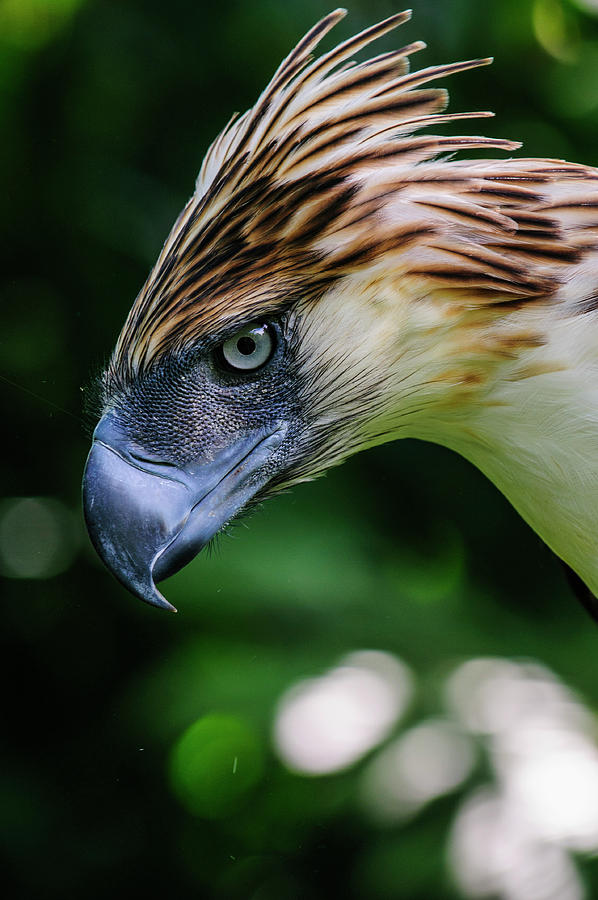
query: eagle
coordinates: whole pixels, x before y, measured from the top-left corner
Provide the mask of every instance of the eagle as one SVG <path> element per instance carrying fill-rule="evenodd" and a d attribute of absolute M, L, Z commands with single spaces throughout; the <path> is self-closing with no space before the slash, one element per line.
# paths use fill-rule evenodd
<path fill-rule="evenodd" d="M 447 92 L 433 83 L 452 74 L 491 63 L 487 58 L 410 70 L 409 57 L 426 45 L 417 41 L 358 63 L 356 53 L 409 19 L 410 11 L 396 14 L 317 56 L 315 47 L 346 13 L 340 8 L 319 21 L 288 54 L 253 107 L 230 121 L 206 153 L 192 196 L 177 219 L 146 282 L 132 306 L 101 381 L 101 413 L 84 473 L 83 504 L 89 535 L 103 562 L 134 595 L 155 606 L 174 610 L 155 585 L 187 564 L 228 522 L 269 495 L 319 475 L 358 451 L 405 436 L 439 443 L 463 455 L 486 475 L 592 595 L 598 592 L 598 169 L 560 160 L 536 158 L 455 158 L 457 151 L 515 152 L 520 143 L 488 137 L 442 135 L 443 124 L 492 116 L 491 112 L 446 113 Z"/>

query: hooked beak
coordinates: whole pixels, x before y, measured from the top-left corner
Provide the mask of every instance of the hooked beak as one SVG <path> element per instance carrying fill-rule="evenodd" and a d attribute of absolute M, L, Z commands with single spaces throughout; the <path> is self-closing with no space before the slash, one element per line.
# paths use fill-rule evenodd
<path fill-rule="evenodd" d="M 211 538 L 266 484 L 270 476 L 263 471 L 264 465 L 283 439 L 286 428 L 257 430 L 232 443 L 208 461 L 196 460 L 179 467 L 156 459 L 136 455 L 112 415 L 107 413 L 96 428 L 83 479 L 83 502 L 85 519 L 92 542 L 102 561 L 126 588 L 145 602 L 176 612 L 154 584 L 172 575 L 194 558 Z"/>

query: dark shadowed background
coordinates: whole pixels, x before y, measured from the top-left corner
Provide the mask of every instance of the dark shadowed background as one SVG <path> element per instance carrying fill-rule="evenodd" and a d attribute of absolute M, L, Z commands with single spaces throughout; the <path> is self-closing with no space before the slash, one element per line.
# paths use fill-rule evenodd
<path fill-rule="evenodd" d="M 181 610 L 176 617 L 143 605 L 125 592 L 95 558 L 81 524 L 80 481 L 93 421 L 83 415 L 85 389 L 100 368 L 175 216 L 189 195 L 204 152 L 232 112 L 251 105 L 284 54 L 313 22 L 333 7 L 324 0 L 263 0 L 209 3 L 186 0 L 0 0 L 1 289 L 0 394 L 4 403 L 0 511 L 3 688 L 0 817 L 3 884 L 10 897 L 205 897 L 261 900 L 501 897 L 507 900 L 578 900 L 598 896 L 598 748 L 594 715 L 598 699 L 598 629 L 570 595 L 557 562 L 490 484 L 463 460 L 438 447 L 407 441 L 362 454 L 324 479 L 269 503 L 165 586 L 166 596 Z M 452 110 L 495 109 L 498 119 L 483 123 L 488 134 L 524 140 L 526 153 L 598 164 L 598 2 L 592 0 L 415 0 L 413 21 L 381 42 L 379 52 L 422 37 L 430 47 L 413 59 L 416 66 L 494 54 L 493 66 L 451 80 Z M 352 0 L 338 40 L 400 9 L 388 0 Z"/>

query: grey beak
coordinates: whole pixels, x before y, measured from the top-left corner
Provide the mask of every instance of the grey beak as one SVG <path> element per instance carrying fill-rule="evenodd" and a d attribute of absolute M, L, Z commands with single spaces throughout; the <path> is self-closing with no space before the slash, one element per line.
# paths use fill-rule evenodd
<path fill-rule="evenodd" d="M 103 418 L 95 432 L 83 479 L 83 501 L 85 520 L 94 547 L 108 568 L 127 589 L 146 602 L 176 612 L 154 585 L 175 573 L 199 553 L 203 547 L 251 498 L 269 480 L 263 466 L 283 439 L 285 429 L 256 431 L 236 441 L 218 453 L 209 461 L 195 461 L 180 467 L 153 459 L 133 455 L 127 441 L 109 413 Z"/>

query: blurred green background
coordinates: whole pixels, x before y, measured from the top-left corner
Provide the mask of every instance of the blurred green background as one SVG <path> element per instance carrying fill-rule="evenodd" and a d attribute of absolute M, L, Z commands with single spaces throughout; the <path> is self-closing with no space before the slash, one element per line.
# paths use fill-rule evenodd
<path fill-rule="evenodd" d="M 284 54 L 331 5 L 321 0 L 221 0 L 217 4 L 187 0 L 0 0 L 1 272 L 0 388 L 4 409 L 0 551 L 3 609 L 3 763 L 0 778 L 0 838 L 3 884 L 9 897 L 171 896 L 286 900 L 292 898 L 451 898 L 491 896 L 515 900 L 579 900 L 598 896 L 598 750 L 594 712 L 598 702 L 598 631 L 570 594 L 557 562 L 490 484 L 465 462 L 439 447 L 406 441 L 360 455 L 324 479 L 272 501 L 166 585 L 165 594 L 181 610 L 176 617 L 142 605 L 123 590 L 96 560 L 83 531 L 79 506 L 80 479 L 93 423 L 83 415 L 85 388 L 108 355 L 130 305 L 191 189 L 204 151 L 232 112 L 251 105 Z M 422 37 L 429 46 L 413 60 L 416 66 L 494 54 L 493 67 L 458 76 L 451 81 L 452 110 L 495 109 L 487 134 L 524 140 L 524 153 L 598 164 L 598 3 L 588 0 L 415 0 L 413 21 L 381 42 L 379 52 Z M 336 35 L 339 40 L 400 9 L 387 0 L 354 0 Z"/>

